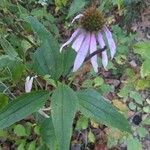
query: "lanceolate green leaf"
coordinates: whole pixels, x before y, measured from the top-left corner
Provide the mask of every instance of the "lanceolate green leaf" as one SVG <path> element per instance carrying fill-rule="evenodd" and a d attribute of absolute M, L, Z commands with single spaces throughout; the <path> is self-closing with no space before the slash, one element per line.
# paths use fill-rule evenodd
<path fill-rule="evenodd" d="M 7 55 L 13 60 L 14 60 L 18 57 L 18 53 L 16 52 L 12 46 L 4 37 L 0 36 L 0 44 Z"/>
<path fill-rule="evenodd" d="M 0 56 L 0 69 L 7 68 L 9 68 L 9 73 L 11 73 L 11 76 L 8 77 L 11 79 L 13 79 L 13 81 L 17 81 L 21 76 L 22 75 L 25 68 L 24 64 L 19 61 L 15 59 L 13 59 L 9 56 L 7 55 L 4 55 Z"/>
<path fill-rule="evenodd" d="M 66 50 L 62 53 L 63 55 L 62 54 L 63 58 L 63 74 L 64 76 L 69 74 L 72 70 L 73 63 L 75 58 L 75 52 L 70 48 L 69 48 L 65 49 Z"/>
<path fill-rule="evenodd" d="M 127 131 L 130 132 L 130 129 L 127 121 L 123 115 L 121 114 L 108 102 L 97 92 L 93 90 L 84 90 L 79 92 L 78 91 L 79 105 L 79 109 L 84 115 L 94 119 L 99 122 L 109 126 L 115 127 L 123 131 Z"/>
<path fill-rule="evenodd" d="M 55 49 L 49 44 L 48 40 L 45 40 L 45 41 L 39 49 L 36 49 L 38 50 L 34 53 L 33 60 L 33 69 L 39 74 L 45 76 L 43 75 L 50 74 L 52 78 L 56 79 L 59 78 L 62 72 L 62 64 L 63 66 L 62 60 L 59 53 L 54 52 L 58 50 L 59 49 Z"/>
<path fill-rule="evenodd" d="M 1 111 L 0 112 L 0 129 L 1 129 L 5 128 L 22 119 L 26 117 L 34 112 L 35 112 L 44 105 L 44 104 L 48 98 L 49 97 L 49 93 L 45 91 L 39 91 L 35 92 L 24 94 L 19 97 L 11 102 Z"/>
<path fill-rule="evenodd" d="M 64 85 L 60 85 L 55 91 L 52 96 L 52 100 L 51 104 L 52 110 L 52 120 L 54 125 L 56 137 L 58 141 L 58 144 L 59 150 L 69 150 L 70 141 L 72 132 L 72 125 L 74 116 L 76 111 L 76 107 L 77 99 L 76 95 L 73 90 L 68 87 L 69 86 Z"/>
<path fill-rule="evenodd" d="M 85 0 L 73 0 L 73 2 L 71 4 L 68 14 L 67 18 L 68 16 L 68 18 L 74 15 L 74 14 L 78 12 L 86 5 L 87 1 Z"/>
<path fill-rule="evenodd" d="M 72 51 L 69 47 L 65 52 L 61 53 L 59 51 L 60 47 L 56 38 L 54 38 L 52 34 L 36 19 L 30 16 L 29 18 L 28 16 L 28 21 L 30 24 L 33 30 L 34 31 L 41 42 L 41 45 L 36 51 L 33 55 L 33 70 L 37 72 L 39 74 L 43 76 L 47 74 L 51 74 L 51 78 L 58 79 L 61 75 L 65 75 L 69 73 L 72 70 L 70 69 L 73 63 L 75 55 L 74 51 Z"/>
<path fill-rule="evenodd" d="M 40 130 L 41 129 L 40 131 L 42 140 L 43 140 L 43 144 L 44 142 L 50 149 L 51 150 L 56 150 L 57 142 L 54 130 L 54 127 L 52 122 L 52 118 L 47 118 L 49 119 L 46 119 L 42 122 L 41 126 Z"/>
<path fill-rule="evenodd" d="M 1 55 L 0 58 L 0 69 L 4 68 L 2 67 L 7 67 L 9 64 L 13 62 L 8 55 Z"/>
<path fill-rule="evenodd" d="M 33 30 L 36 34 L 40 40 L 41 42 L 41 47 L 34 53 L 33 58 L 34 62 L 33 63 L 33 68 L 38 74 L 43 75 L 49 74 L 53 77 L 52 78 L 58 79 L 61 75 L 63 70 L 62 56 L 60 52 L 59 51 L 59 47 L 60 49 L 57 39 L 53 37 L 53 35 L 49 32 L 47 30 L 38 20 L 30 16 L 29 18 L 28 16 L 28 21 L 30 24 Z"/>
<path fill-rule="evenodd" d="M 2 110 L 8 103 L 8 97 L 2 93 L 0 93 L 0 110 Z"/>
<path fill-rule="evenodd" d="M 35 18 L 31 16 L 27 17 L 27 20 L 31 26 L 33 30 L 36 35 L 40 40 L 42 42 L 49 39 L 53 38 L 51 34 L 39 21 Z M 53 44 L 57 43 L 55 42 L 53 43 L 51 44 Z"/>

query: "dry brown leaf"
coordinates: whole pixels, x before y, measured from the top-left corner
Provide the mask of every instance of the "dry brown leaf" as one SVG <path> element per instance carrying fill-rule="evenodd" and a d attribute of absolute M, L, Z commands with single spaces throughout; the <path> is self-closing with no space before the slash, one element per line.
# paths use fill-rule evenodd
<path fill-rule="evenodd" d="M 126 104 L 122 102 L 119 100 L 116 99 L 112 101 L 112 104 L 116 107 L 121 111 L 125 112 L 127 109 L 127 108 Z"/>

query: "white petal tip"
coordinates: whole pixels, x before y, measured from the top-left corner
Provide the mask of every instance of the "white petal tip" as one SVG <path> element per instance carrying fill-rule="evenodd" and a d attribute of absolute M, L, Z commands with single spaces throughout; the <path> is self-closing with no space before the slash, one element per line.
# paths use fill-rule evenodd
<path fill-rule="evenodd" d="M 107 65 L 109 64 L 103 64 L 103 67 L 105 71 L 108 71 Z"/>
<path fill-rule="evenodd" d="M 94 73 L 98 73 L 98 68 L 93 70 L 96 72 Z"/>
<path fill-rule="evenodd" d="M 26 81 L 29 81 L 30 80 L 30 76 L 27 76 L 26 79 Z"/>
<path fill-rule="evenodd" d="M 72 72 L 75 72 L 79 69 L 74 68 L 73 68 Z"/>
<path fill-rule="evenodd" d="M 62 51 L 63 47 L 60 48 L 60 54 Z"/>
<path fill-rule="evenodd" d="M 114 56 L 111 56 L 111 60 L 113 60 Z"/>
<path fill-rule="evenodd" d="M 113 54 L 111 54 L 111 61 L 114 57 L 116 52 Z"/>
<path fill-rule="evenodd" d="M 107 67 L 108 63 L 107 64 L 103 64 L 104 69 L 108 71 Z"/>
<path fill-rule="evenodd" d="M 84 14 L 80 14 L 75 17 L 74 18 L 71 23 L 72 25 L 75 21 L 76 20 L 82 17 L 83 15 Z"/>
<path fill-rule="evenodd" d="M 35 75 L 34 78 L 37 78 L 39 76 Z"/>

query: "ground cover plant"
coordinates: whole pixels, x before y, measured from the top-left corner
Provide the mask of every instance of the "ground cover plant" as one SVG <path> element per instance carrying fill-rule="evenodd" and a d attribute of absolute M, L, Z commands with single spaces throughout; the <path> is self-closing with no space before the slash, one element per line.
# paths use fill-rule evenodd
<path fill-rule="evenodd" d="M 150 45 L 150 4 L 148 0 L 80 0 L 1 0 L 0 3 L 0 149 L 5 150 L 92 150 L 148 150 L 150 143 L 150 51 L 149 53 Z"/>

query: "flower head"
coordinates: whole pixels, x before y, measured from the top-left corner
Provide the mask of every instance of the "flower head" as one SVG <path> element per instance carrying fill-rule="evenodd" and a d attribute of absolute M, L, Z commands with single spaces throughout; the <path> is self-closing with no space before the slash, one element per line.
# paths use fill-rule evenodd
<path fill-rule="evenodd" d="M 99 46 L 102 50 L 105 46 L 105 43 L 103 38 L 104 34 L 107 40 L 110 51 L 111 58 L 112 60 L 116 52 L 116 46 L 111 33 L 109 29 L 106 27 L 105 22 L 104 16 L 98 11 L 94 8 L 93 7 L 88 9 L 82 14 L 77 15 L 73 20 L 72 23 L 76 20 L 79 19 L 80 26 L 75 30 L 68 41 L 61 46 L 60 50 L 61 52 L 63 48 L 71 43 L 72 43 L 72 47 L 77 53 L 74 63 L 73 71 L 76 72 L 74 71 L 78 70 L 84 61 L 88 53 L 90 53 L 90 54 L 96 51 L 98 48 Z M 103 67 L 106 69 L 108 62 L 108 60 L 107 51 L 105 50 L 101 52 L 102 60 Z M 97 55 L 94 55 L 91 59 L 91 63 L 93 67 L 95 72 L 98 72 L 98 66 L 97 59 Z"/>
<path fill-rule="evenodd" d="M 102 29 L 105 22 L 104 17 L 102 14 L 103 13 L 101 13 L 94 8 L 92 7 L 86 10 L 85 11 L 83 14 L 83 16 L 82 16 L 80 21 L 82 28 L 86 30 L 86 31 L 95 32 L 93 31 L 97 32 Z"/>

